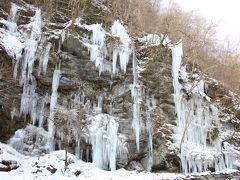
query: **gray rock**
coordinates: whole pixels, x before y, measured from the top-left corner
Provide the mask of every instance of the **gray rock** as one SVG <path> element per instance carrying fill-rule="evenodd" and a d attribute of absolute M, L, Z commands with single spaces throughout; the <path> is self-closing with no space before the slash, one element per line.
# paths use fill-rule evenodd
<path fill-rule="evenodd" d="M 18 162 L 14 160 L 2 160 L 0 163 L 0 171 L 10 171 L 16 169 L 20 166 Z"/>

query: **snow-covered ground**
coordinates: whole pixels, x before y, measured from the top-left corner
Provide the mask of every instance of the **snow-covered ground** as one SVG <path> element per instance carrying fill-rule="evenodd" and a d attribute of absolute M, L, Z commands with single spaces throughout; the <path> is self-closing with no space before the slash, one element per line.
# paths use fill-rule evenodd
<path fill-rule="evenodd" d="M 205 176 L 212 175 L 208 172 L 195 174 L 185 176 L 181 174 L 171 173 L 154 173 L 146 172 L 128 171 L 124 169 L 120 169 L 115 171 L 105 171 L 95 167 L 92 163 L 87 163 L 77 159 L 74 155 L 68 153 L 68 160 L 69 164 L 65 172 L 65 166 L 64 168 L 65 153 L 63 150 L 59 151 L 55 151 L 49 154 L 39 157 L 24 156 L 8 145 L 0 143 L 0 169 L 3 165 L 1 164 L 3 160 L 8 161 L 16 161 L 19 166 L 16 170 L 5 172 L 0 171 L 0 180 L 35 180 L 33 179 L 41 180 L 54 180 L 77 179 L 104 180 L 162 180 L 162 179 L 167 180 L 193 179 L 200 176 Z M 238 172 L 236 170 L 232 170 L 228 169 L 230 170 L 226 170 L 212 174 L 213 176 L 221 174 L 225 175 L 225 177 L 234 173 L 236 174 Z M 55 168 L 55 172 L 49 172 L 52 170 L 54 171 Z M 237 177 L 232 179 L 238 179 Z"/>
<path fill-rule="evenodd" d="M 36 179 L 41 180 L 54 179 L 52 180 L 73 179 L 77 179 L 106 180 L 110 179 L 115 180 L 123 180 L 132 179 L 145 180 L 154 179 L 180 179 L 184 177 L 184 176 L 180 174 L 164 173 L 154 173 L 144 172 L 128 171 L 124 169 L 120 169 L 115 171 L 105 171 L 97 168 L 91 163 L 87 163 L 77 159 L 74 155 L 68 153 L 68 158 L 69 164 L 67 169 L 64 173 L 64 160 L 65 158 L 64 151 L 55 151 L 51 153 L 44 156 L 38 157 L 34 157 L 26 156 L 19 154 L 16 150 L 9 146 L 5 144 L 0 143 L 0 161 L 5 160 L 17 161 L 19 166 L 18 169 L 7 172 L 0 172 L 0 180 L 31 180 Z M 52 169 L 56 168 L 57 169 L 55 173 L 51 173 L 48 169 Z M 78 172 L 81 172 L 79 176 L 74 175 Z"/>

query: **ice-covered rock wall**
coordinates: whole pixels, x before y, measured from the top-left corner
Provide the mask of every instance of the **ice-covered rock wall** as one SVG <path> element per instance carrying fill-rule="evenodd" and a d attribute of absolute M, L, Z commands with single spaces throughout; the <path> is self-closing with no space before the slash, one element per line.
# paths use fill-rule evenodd
<path fill-rule="evenodd" d="M 179 149 L 182 167 L 182 171 L 185 173 L 212 171 L 220 171 L 224 169 L 230 169 L 234 168 L 234 152 L 232 152 L 231 148 L 223 146 L 223 134 L 222 125 L 220 122 L 218 106 L 212 102 L 210 98 L 205 94 L 206 90 L 205 84 L 203 78 L 199 75 L 195 74 L 195 81 L 188 81 L 188 75 L 185 68 L 181 66 L 182 53 L 182 43 L 174 47 L 172 51 L 173 62 L 172 69 L 173 78 L 175 107 L 177 116 L 177 125 L 175 133 L 176 139 L 176 145 Z M 178 83 L 180 78 L 183 83 Z"/>
<path fill-rule="evenodd" d="M 57 148 L 62 149 L 66 137 L 71 150 L 79 157 L 86 161 L 91 161 L 100 168 L 114 170 L 117 166 L 133 169 L 137 166 L 142 170 L 151 170 L 154 165 L 156 170 L 163 159 L 160 158 L 153 159 L 160 153 L 161 146 L 158 140 L 158 136 L 167 137 L 159 131 L 159 129 L 154 110 L 160 104 L 159 97 L 155 98 L 153 90 L 142 78 L 141 74 L 144 70 L 144 63 L 148 63 L 148 57 L 144 61 L 138 52 L 141 47 L 138 43 L 149 43 L 148 39 L 141 41 L 134 41 L 129 37 L 126 26 L 118 20 L 113 22 L 109 30 L 99 23 L 86 24 L 79 18 L 72 22 L 45 25 L 40 9 L 31 6 L 21 7 L 12 3 L 11 12 L 2 32 L 0 41 L 9 55 L 15 58 L 14 78 L 19 79 L 23 90 L 20 109 L 15 106 L 12 112 L 12 118 L 23 117 L 32 124 L 16 132 L 9 142 L 13 147 L 26 154 L 32 155 L 46 153 Z M 55 112 L 58 108 L 65 112 L 79 111 L 79 118 L 72 118 L 60 127 Z M 31 11 L 27 22 L 18 26 L 18 16 L 21 20 L 21 13 Z M 168 54 L 165 59 L 161 59 L 163 66 L 170 66 Z M 8 21 L 16 25 L 15 29 L 10 27 Z M 64 130 L 65 126 L 71 128 L 66 133 Z M 167 153 L 167 146 L 172 143 L 168 140 L 165 153 Z M 46 132 L 39 135 L 33 131 L 42 132 Z M 143 52 L 148 50 L 143 45 Z M 163 83 L 158 87 L 166 87 Z M 43 144 L 43 148 L 39 148 L 39 144 Z M 15 40 L 14 45 L 9 39 Z M 170 67 L 165 70 L 170 73 Z M 170 78 L 164 81 L 171 82 Z M 27 143 L 35 144 L 33 146 Z"/>
<path fill-rule="evenodd" d="M 139 170 L 179 172 L 180 161 L 184 173 L 212 170 L 221 170 L 225 168 L 234 168 L 235 164 L 231 161 L 237 157 L 229 152 L 234 149 L 228 142 L 224 142 L 225 136 L 230 136 L 223 133 L 223 127 L 218 118 L 218 107 L 211 103 L 205 92 L 204 82 L 197 75 L 194 82 L 188 80 L 188 75 L 181 65 L 182 45 L 176 45 L 172 50 L 172 55 L 170 50 L 171 42 L 164 36 L 150 34 L 141 38 L 131 38 L 124 23 L 118 20 L 105 24 L 101 21 L 94 20 L 89 23 L 85 18 L 91 17 L 78 18 L 74 21 L 69 19 L 65 22 L 45 22 L 43 12 L 38 8 L 24 4 L 11 4 L 8 17 L 0 20 L 0 44 L 13 60 L 14 67 L 13 76 L 20 85 L 22 90 L 19 106 L 14 105 L 11 114 L 13 120 L 21 117 L 30 124 L 15 132 L 14 136 L 9 140 L 9 144 L 22 153 L 29 155 L 40 155 L 56 149 L 62 149 L 65 141 L 69 146 L 68 150 L 74 153 L 78 157 L 86 161 L 92 161 L 97 167 L 108 170 L 123 168 Z M 178 117 L 176 122 L 175 111 Z M 174 128 L 177 121 L 177 129 Z"/>
<path fill-rule="evenodd" d="M 13 147 L 26 154 L 46 153 L 55 149 L 55 132 L 59 135 L 61 140 L 63 140 L 63 136 L 59 129 L 56 129 L 54 124 L 58 123 L 55 117 L 55 110 L 60 104 L 62 108 L 82 108 L 87 121 L 82 135 L 79 135 L 74 128 L 70 128 L 69 134 L 77 145 L 76 153 L 82 153 L 80 142 L 81 138 L 87 143 L 91 144 L 92 148 L 91 154 L 92 160 L 96 166 L 105 169 L 116 170 L 116 164 L 117 154 L 127 153 L 127 147 L 126 137 L 118 132 L 118 123 L 115 117 L 104 114 L 103 109 L 104 101 L 108 98 L 105 92 L 99 92 L 96 95 L 96 101 L 85 99 L 84 91 L 80 92 L 80 96 L 74 92 L 69 95 L 60 94 L 58 91 L 61 85 L 61 77 L 67 72 L 61 69 L 62 65 L 70 58 L 67 54 L 62 52 L 62 44 L 70 35 L 68 34 L 71 21 L 62 26 L 65 28 L 58 30 L 52 30 L 51 33 L 42 31 L 44 24 L 41 10 L 31 6 L 28 9 L 12 4 L 6 28 L 1 36 L 1 43 L 12 57 L 15 57 L 15 65 L 13 75 L 15 79 L 19 79 L 20 84 L 23 90 L 19 112 L 15 109 L 13 115 L 18 116 L 30 117 L 32 125 L 16 132 L 9 142 Z M 90 54 L 90 62 L 94 63 L 100 75 L 106 72 L 112 77 L 126 73 L 129 60 L 132 53 L 132 42 L 124 26 L 118 21 L 113 22 L 110 34 L 102 28 L 102 24 L 95 23 L 91 25 L 81 24 L 78 18 L 73 26 L 85 29 L 91 33 L 90 39 L 82 39 L 82 45 L 88 49 Z M 138 95 L 141 90 L 137 79 L 138 73 L 136 72 L 137 64 L 137 60 L 134 55 L 133 62 L 134 66 L 133 71 L 133 83 L 132 88 L 137 90 L 137 95 L 134 89 L 132 95 L 134 103 L 133 106 L 133 122 L 132 127 L 136 133 L 136 142 L 139 151 L 139 139 L 141 127 L 140 123 L 140 94 Z M 17 25 L 17 18 L 20 11 L 27 11 L 30 10 L 35 15 L 30 18 L 30 22 L 20 26 Z M 53 80 L 49 80 L 51 85 L 51 91 L 39 91 L 42 85 L 39 80 L 49 76 L 50 73 Z M 44 135 L 44 148 L 39 147 L 39 142 L 43 137 L 35 135 L 34 131 L 42 131 L 47 127 L 48 133 Z M 107 46 L 107 37 L 120 40 L 111 45 L 111 51 Z M 36 141 L 31 141 L 33 148 L 27 146 L 28 142 L 24 138 L 30 139 L 30 136 L 36 136 Z M 16 41 L 15 46 L 9 39 Z M 128 86 L 130 91 L 131 82 L 129 82 Z M 68 136 L 68 141 L 73 141 Z M 110 108 L 108 114 L 112 114 Z M 57 43 L 52 44 L 56 39 Z M 38 151 L 34 148 L 42 149 Z M 64 77 L 62 81 L 68 78 Z M 74 102 L 71 101 L 74 96 Z M 59 46 L 55 49 L 56 44 Z M 35 67 L 38 63 L 38 68 Z"/>

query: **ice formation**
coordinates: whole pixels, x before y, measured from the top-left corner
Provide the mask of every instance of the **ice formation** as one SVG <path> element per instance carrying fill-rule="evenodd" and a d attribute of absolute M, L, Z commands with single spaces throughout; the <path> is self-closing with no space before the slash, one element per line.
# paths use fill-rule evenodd
<path fill-rule="evenodd" d="M 31 119 L 33 125 L 38 125 L 40 129 L 44 125 L 46 107 L 47 103 L 51 101 L 50 106 L 50 120 L 53 116 L 52 109 L 55 107 L 57 99 L 57 90 L 60 73 L 60 69 L 56 69 L 54 73 L 53 84 L 53 90 L 52 95 L 50 100 L 48 94 L 43 95 L 39 95 L 36 91 L 37 83 L 33 74 L 33 70 L 35 61 L 39 59 L 39 63 L 38 76 L 42 71 L 45 75 L 47 68 L 48 60 L 51 47 L 51 43 L 49 41 L 46 45 L 46 48 L 43 48 L 43 44 L 48 40 L 42 36 L 42 18 L 40 9 L 31 7 L 35 11 L 35 15 L 31 18 L 31 22 L 27 24 L 19 31 L 17 31 L 18 27 L 13 26 L 14 22 L 16 25 L 17 12 L 19 7 L 14 4 L 13 3 L 10 11 L 9 22 L 7 27 L 11 34 L 2 34 L 0 43 L 3 44 L 9 54 L 13 57 L 15 57 L 14 78 L 19 78 L 20 84 L 23 88 L 23 92 L 21 98 L 20 114 L 25 116 L 30 115 Z M 53 124 L 50 122 L 48 122 L 49 128 L 50 137 L 52 137 L 54 132 Z"/>
<path fill-rule="evenodd" d="M 17 131 L 15 135 L 10 141 L 11 145 L 21 152 L 25 151 L 35 153 L 52 151 L 54 148 L 54 139 L 55 129 L 53 121 L 54 117 L 54 111 L 58 104 L 58 88 L 61 75 L 60 64 L 57 64 L 56 68 L 53 73 L 52 86 L 52 93 L 50 97 L 46 94 L 40 96 L 36 91 L 37 87 L 37 83 L 33 74 L 34 62 L 39 60 L 38 75 L 45 75 L 47 70 L 48 60 L 52 45 L 45 37 L 42 37 L 42 19 L 40 9 L 35 9 L 35 14 L 30 23 L 24 26 L 29 32 L 18 31 L 16 20 L 19 7 L 12 3 L 11 12 L 6 26 L 8 31 L 3 31 L 0 27 L 0 44 L 4 46 L 9 54 L 15 58 L 16 62 L 14 70 L 14 78 L 20 77 L 20 83 L 23 87 L 23 91 L 21 101 L 20 114 L 25 116 L 30 115 L 32 124 L 21 130 Z M 175 106 L 177 117 L 176 144 L 180 150 L 180 156 L 182 164 L 182 168 L 185 173 L 196 172 L 203 172 L 213 168 L 217 171 L 226 168 L 233 168 L 232 156 L 229 151 L 230 147 L 222 149 L 220 139 L 213 139 L 209 144 L 209 130 L 214 122 L 218 127 L 217 109 L 213 107 L 209 109 L 202 97 L 206 97 L 204 90 L 204 82 L 199 80 L 192 90 L 193 95 L 189 100 L 185 98 L 181 89 L 185 87 L 179 83 L 179 77 L 185 74 L 184 69 L 181 68 L 182 44 L 180 43 L 172 49 L 172 56 L 173 60 L 172 67 Z M 83 41 L 90 51 L 90 59 L 99 70 L 99 75 L 104 72 L 110 72 L 113 76 L 121 72 L 126 73 L 129 60 L 132 55 L 133 83 L 131 87 L 133 104 L 132 109 L 133 113 L 132 126 L 136 138 L 137 150 L 139 151 L 139 142 L 142 125 L 141 112 L 141 105 L 146 104 L 146 131 L 148 136 L 149 162 L 148 170 L 150 170 L 153 160 L 153 130 L 151 118 L 152 111 L 156 105 L 154 98 L 148 91 L 144 92 L 139 79 L 139 71 L 138 60 L 134 51 L 133 45 L 125 27 L 118 20 L 113 23 L 110 34 L 103 29 L 102 24 L 82 25 L 78 22 L 79 26 L 92 32 L 91 39 Z M 103 103 L 106 97 L 104 93 L 98 95 L 95 102 L 85 99 L 84 93 L 80 94 L 72 94 L 71 103 L 66 106 L 75 109 L 83 108 L 88 116 L 88 123 L 89 137 L 85 137 L 92 145 L 92 154 L 93 162 L 98 168 L 116 170 L 116 157 L 122 153 L 126 153 L 126 137 L 118 133 L 118 119 L 103 113 Z M 163 37 L 153 34 L 140 39 L 150 46 L 169 43 L 168 37 L 161 43 Z M 81 138 L 77 131 L 73 130 L 69 141 L 74 140 L 76 144 L 76 154 L 81 155 L 81 151 L 80 142 Z M 46 118 L 45 116 L 48 102 L 50 105 L 50 114 L 48 118 L 48 133 L 42 129 Z M 28 145 L 28 140 L 31 141 L 33 136 L 37 136 L 36 147 L 41 145 L 45 148 L 40 151 L 32 146 Z M 59 51 L 66 35 L 65 29 L 60 33 L 59 44 Z M 108 48 L 107 43 L 108 37 L 113 40 L 112 49 Z M 62 104 L 65 104 L 67 100 L 63 100 Z M 112 101 L 109 106 L 111 112 Z M 46 47 L 41 49 L 39 46 Z M 38 134 L 34 134 L 35 130 Z"/>
<path fill-rule="evenodd" d="M 91 45 L 86 45 L 89 47 L 90 53 L 90 60 L 96 64 L 94 65 L 98 68 L 99 72 L 99 75 L 101 75 L 101 73 L 107 71 L 111 71 L 111 70 L 110 66 L 106 60 L 106 56 L 107 54 L 105 42 L 106 38 L 106 33 L 102 27 L 102 25 L 97 23 L 98 24 L 88 25 L 90 26 L 85 25 L 84 27 L 92 31 L 92 35 L 91 39 L 92 43 Z"/>
<path fill-rule="evenodd" d="M 17 29 L 17 25 L 16 22 L 17 16 L 18 6 L 16 4 L 12 3 L 11 5 L 10 14 L 8 18 L 7 28 L 11 33 L 15 33 Z"/>
<path fill-rule="evenodd" d="M 84 28 L 90 31 L 92 31 L 91 44 L 87 43 L 84 44 L 88 47 L 88 48 L 90 52 L 90 60 L 95 63 L 95 65 L 99 71 L 99 75 L 104 72 L 110 72 L 114 75 L 118 73 L 117 62 L 119 58 L 120 69 L 125 73 L 126 73 L 127 65 L 129 61 L 130 56 L 132 53 L 131 44 L 131 40 L 125 28 L 118 20 L 114 22 L 111 28 L 111 33 L 106 32 L 102 27 L 102 24 L 98 24 L 98 23 L 90 25 L 81 25 L 80 21 L 78 19 L 78 22 L 74 24 L 80 27 Z M 108 61 L 107 59 L 108 55 L 108 51 L 106 43 L 106 37 L 108 36 L 118 39 L 115 41 L 119 40 L 119 42 L 112 44 L 111 45 L 113 49 L 112 52 L 112 62 Z"/>
<path fill-rule="evenodd" d="M 194 88 L 189 88 L 191 90 L 191 99 L 186 98 L 181 90 L 183 87 L 178 80 L 181 75 L 181 71 L 185 69 L 181 69 L 182 47 L 181 43 L 172 48 L 172 59 L 173 57 L 172 68 L 174 92 L 175 107 L 177 115 L 176 145 L 180 148 L 180 155 L 183 173 L 200 172 L 204 172 L 209 170 L 209 168 L 214 168 L 215 171 L 219 171 L 226 168 L 230 169 L 233 168 L 231 154 L 226 150 L 222 149 L 220 140 L 218 137 L 215 139 L 211 139 L 208 132 L 209 132 L 213 123 L 217 126 L 219 126 L 217 108 L 209 107 L 204 101 L 204 96 L 206 96 L 204 92 L 204 83 L 202 80 L 198 81 L 196 85 L 193 85 Z M 208 142 L 209 137 L 212 142 Z M 185 84 L 184 88 L 188 88 Z"/>
<path fill-rule="evenodd" d="M 98 168 L 114 170 L 116 169 L 116 157 L 117 153 L 118 137 L 118 122 L 116 122 L 115 118 L 106 114 L 101 114 L 91 118 L 90 137 L 93 153 L 92 151 L 93 162 Z"/>
<path fill-rule="evenodd" d="M 36 82 L 34 78 L 32 78 L 32 82 L 30 83 L 26 83 L 23 87 L 23 92 L 21 98 L 20 115 L 24 115 L 25 117 L 29 114 L 31 115 L 32 123 L 35 124 L 36 116 L 36 108 L 38 97 L 38 93 L 37 95 L 35 91 L 36 89 Z"/>
<path fill-rule="evenodd" d="M 46 46 L 47 47 L 43 47 L 45 48 L 41 50 L 43 51 L 40 57 L 39 63 L 38 76 L 41 74 L 42 71 L 44 75 L 46 74 L 47 70 L 48 63 L 49 57 L 49 55 L 51 48 L 52 45 L 49 41 Z M 44 46 L 43 44 L 42 46 Z"/>
<path fill-rule="evenodd" d="M 39 126 L 43 125 L 44 113 L 43 111 L 46 99 L 40 96 L 35 92 L 37 84 L 34 76 L 32 75 L 33 71 L 34 62 L 36 59 L 36 55 L 42 32 L 41 27 L 42 29 L 42 20 L 41 13 L 40 9 L 35 9 L 35 16 L 31 18 L 31 22 L 26 25 L 26 29 L 30 30 L 27 34 L 23 29 L 20 33 L 13 29 L 9 35 L 6 31 L 1 38 L 2 43 L 11 57 L 15 57 L 14 78 L 18 78 L 19 74 L 20 83 L 23 87 L 23 90 L 21 98 L 20 115 L 24 115 L 25 117 L 29 114 L 31 118 L 32 124 L 36 124 L 37 121 L 40 121 Z M 9 21 L 15 23 L 16 17 L 17 12 L 19 7 L 14 4 L 13 3 L 10 12 Z"/>
<path fill-rule="evenodd" d="M 103 104 L 104 96 L 103 94 L 99 94 L 101 95 L 97 96 L 97 106 L 95 108 L 96 113 L 98 114 L 102 113 Z"/>
<path fill-rule="evenodd" d="M 139 141 L 141 129 L 141 113 L 140 109 L 141 97 L 141 87 L 139 84 L 137 67 L 138 65 L 137 59 L 135 54 L 133 54 L 133 81 L 132 90 L 133 108 L 133 114 L 132 127 L 134 130 L 136 139 L 137 149 L 139 152 Z"/>
<path fill-rule="evenodd" d="M 32 76 L 33 68 L 34 63 L 36 59 L 35 55 L 37 51 L 38 45 L 38 44 L 41 39 L 42 29 L 41 31 L 42 25 L 41 9 L 36 9 L 34 17 L 31 19 L 31 23 L 26 26 L 30 29 L 31 29 L 31 35 L 30 33 L 29 37 L 26 37 L 25 46 L 23 50 L 23 57 L 21 60 L 21 62 L 16 62 L 17 67 L 19 63 L 21 64 L 21 68 L 20 84 L 23 85 L 28 81 L 29 81 Z"/>
<path fill-rule="evenodd" d="M 117 20 L 116 22 L 115 20 L 111 28 L 111 33 L 113 37 L 115 37 L 119 38 L 120 42 L 120 44 L 116 47 L 113 50 L 113 58 L 112 56 L 113 62 L 113 74 L 117 73 L 116 72 L 117 59 L 119 58 L 121 70 L 125 73 L 127 68 L 127 63 L 128 65 L 129 58 L 132 53 L 131 42 L 131 40 L 124 26 Z"/>
<path fill-rule="evenodd" d="M 47 132 L 42 128 L 31 125 L 29 125 L 23 129 L 20 129 L 16 131 L 14 135 L 9 141 L 9 145 L 10 145 L 19 152 L 26 155 L 38 155 L 38 156 L 46 153 L 49 152 L 49 146 L 47 145 L 48 135 L 47 137 Z"/>
<path fill-rule="evenodd" d="M 58 89 L 61 73 L 60 69 L 60 65 L 58 65 L 54 71 L 53 75 L 52 84 L 52 92 L 50 102 L 50 114 L 48 118 L 48 125 L 49 141 L 49 145 L 51 148 L 51 150 L 54 150 L 54 144 L 53 146 L 54 138 L 55 128 L 54 124 L 54 120 L 55 108 L 57 104 L 58 96 Z"/>

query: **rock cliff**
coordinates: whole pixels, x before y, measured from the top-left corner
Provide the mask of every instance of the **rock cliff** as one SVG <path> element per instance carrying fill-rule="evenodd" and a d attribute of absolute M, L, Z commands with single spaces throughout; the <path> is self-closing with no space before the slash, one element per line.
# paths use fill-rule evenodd
<path fill-rule="evenodd" d="M 138 37 L 130 37 L 126 25 L 119 20 L 110 21 L 108 17 L 109 9 L 104 9 L 104 5 L 88 3 L 86 14 L 73 20 L 59 16 L 47 21 L 41 9 L 22 1 L 13 3 L 4 0 L 5 4 L 0 2 L 0 63 L 1 67 L 0 80 L 0 141 L 9 143 L 13 147 L 20 152 L 29 155 L 42 155 L 56 149 L 63 149 L 63 143 L 67 137 L 69 151 L 85 161 L 93 162 L 97 167 L 107 170 L 114 170 L 118 168 L 125 168 L 129 170 L 149 171 L 190 172 L 218 171 L 226 168 L 237 169 L 239 165 L 238 159 L 239 151 L 239 112 L 237 96 L 223 88 L 219 83 L 202 74 L 197 68 L 192 75 L 188 73 L 181 58 L 180 45 L 172 45 L 168 39 L 164 39 L 161 35 L 149 35 Z"/>

